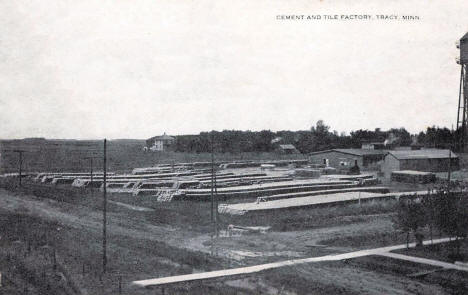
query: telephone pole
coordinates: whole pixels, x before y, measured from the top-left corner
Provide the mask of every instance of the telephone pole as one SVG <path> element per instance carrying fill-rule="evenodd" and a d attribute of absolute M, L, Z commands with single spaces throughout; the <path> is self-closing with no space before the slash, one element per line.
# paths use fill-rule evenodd
<path fill-rule="evenodd" d="M 23 157 L 23 153 L 28 152 L 24 150 L 9 150 L 9 152 L 19 153 L 18 154 L 19 158 L 18 163 L 18 169 L 19 185 L 21 188 L 22 184 L 22 167 Z M 7 151 L 8 153 L 8 150 Z"/>
<path fill-rule="evenodd" d="M 211 133 L 211 212 L 211 220 L 212 224 L 214 221 L 214 217 L 213 213 L 214 207 L 214 167 L 213 140 L 213 130 Z"/>
<path fill-rule="evenodd" d="M 90 160 L 90 178 L 92 184 L 93 182 L 93 159 L 97 158 L 95 157 L 90 156 L 88 157 L 83 158 L 89 160 Z"/>
<path fill-rule="evenodd" d="M 108 140 L 104 139 L 103 162 L 103 240 L 102 251 L 103 257 L 102 255 L 103 262 L 102 260 L 103 266 L 103 273 L 107 272 L 106 271 L 107 259 L 107 255 L 106 251 L 107 245 L 106 228 L 107 218 L 106 214 L 107 214 L 107 204 L 106 183 L 107 172 L 106 157 L 106 147 L 107 141 Z"/>
<path fill-rule="evenodd" d="M 447 182 L 448 180 L 447 188 L 448 194 L 450 194 L 451 184 L 451 166 L 452 158 L 451 151 L 449 148 L 449 160 L 448 169 Z"/>
<path fill-rule="evenodd" d="M 215 229 L 216 237 L 220 236 L 219 235 L 218 223 L 219 219 L 218 206 L 218 202 L 217 185 L 217 178 L 216 174 L 217 172 L 215 168 L 214 181 L 214 189 L 215 207 Z"/>
<path fill-rule="evenodd" d="M 211 220 L 213 224 L 214 229 L 214 233 L 218 238 L 218 224 L 217 226 L 218 218 L 218 208 L 217 197 L 214 195 L 217 195 L 216 180 L 216 172 L 214 166 L 214 131 L 212 131 L 211 136 L 211 168 L 212 172 L 211 179 Z"/>

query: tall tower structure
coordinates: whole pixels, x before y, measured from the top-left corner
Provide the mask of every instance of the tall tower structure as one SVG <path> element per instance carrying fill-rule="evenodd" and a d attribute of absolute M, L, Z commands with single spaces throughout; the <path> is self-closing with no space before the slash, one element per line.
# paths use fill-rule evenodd
<path fill-rule="evenodd" d="M 464 151 L 468 142 L 468 88 L 468 75 L 467 71 L 468 65 L 468 32 L 460 40 L 457 46 L 460 50 L 460 56 L 458 62 L 461 66 L 460 84 L 459 93 L 459 99 L 457 117 L 457 147 L 459 151 Z"/>

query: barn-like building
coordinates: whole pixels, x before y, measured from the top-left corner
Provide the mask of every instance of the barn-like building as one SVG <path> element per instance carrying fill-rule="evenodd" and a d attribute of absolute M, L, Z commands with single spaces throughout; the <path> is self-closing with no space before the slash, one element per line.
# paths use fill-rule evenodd
<path fill-rule="evenodd" d="M 367 149 L 331 149 L 327 150 L 309 153 L 309 159 L 312 164 L 327 164 L 332 167 L 337 168 L 345 168 L 354 166 L 355 162 L 360 168 L 373 169 L 378 169 L 377 162 L 382 161 L 387 151 L 383 150 Z"/>
<path fill-rule="evenodd" d="M 392 171 L 407 170 L 430 172 L 444 172 L 448 171 L 450 166 L 450 170 L 459 170 L 459 157 L 448 149 L 422 149 L 420 150 L 407 150 L 389 151 L 385 157 L 382 166 L 382 171 L 386 177 L 390 178 Z"/>

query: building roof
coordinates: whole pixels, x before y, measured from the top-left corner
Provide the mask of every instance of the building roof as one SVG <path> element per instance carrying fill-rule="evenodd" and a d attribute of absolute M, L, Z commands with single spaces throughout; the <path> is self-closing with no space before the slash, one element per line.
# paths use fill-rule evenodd
<path fill-rule="evenodd" d="M 407 150 L 389 151 L 389 154 L 393 156 L 399 160 L 406 160 L 427 159 L 443 159 L 451 157 L 453 158 L 457 158 L 459 157 L 448 149 L 422 149 L 420 150 Z M 451 154 L 449 157 L 449 152 Z"/>
<path fill-rule="evenodd" d="M 317 154 L 333 152 L 337 152 L 356 156 L 375 155 L 383 155 L 387 153 L 387 151 L 385 150 L 362 149 L 361 149 L 331 149 L 329 150 L 314 152 L 311 153 L 312 155 Z"/>
<path fill-rule="evenodd" d="M 278 146 L 282 149 L 296 149 L 294 145 L 290 144 L 281 144 Z"/>

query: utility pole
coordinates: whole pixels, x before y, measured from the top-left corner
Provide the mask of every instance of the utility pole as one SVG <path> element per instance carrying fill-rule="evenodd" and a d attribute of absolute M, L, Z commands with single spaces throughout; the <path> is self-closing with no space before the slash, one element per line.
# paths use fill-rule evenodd
<path fill-rule="evenodd" d="M 214 189 L 215 207 L 215 229 L 216 237 L 219 237 L 218 221 L 219 219 L 218 207 L 218 203 L 217 186 L 217 177 L 216 175 L 217 171 L 215 171 L 214 176 Z"/>
<path fill-rule="evenodd" d="M 447 193 L 450 194 L 451 182 L 451 159 L 452 159 L 451 155 L 451 151 L 449 148 L 449 157 L 448 174 L 447 178 L 448 182 Z"/>
<path fill-rule="evenodd" d="M 211 133 L 211 212 L 211 222 L 214 223 L 214 217 L 213 213 L 214 207 L 214 160 L 213 141 L 213 130 Z"/>
<path fill-rule="evenodd" d="M 22 184 L 22 171 L 23 153 L 27 152 L 24 150 L 11 150 L 11 152 L 19 153 L 18 154 L 19 158 L 18 163 L 18 169 L 19 185 L 21 188 Z"/>
<path fill-rule="evenodd" d="M 211 179 L 211 220 L 213 224 L 214 229 L 214 233 L 218 238 L 218 224 L 217 226 L 218 218 L 218 208 L 217 197 L 214 195 L 217 195 L 216 180 L 216 172 L 214 166 L 214 131 L 212 131 L 211 136 L 211 168 L 212 172 Z"/>
<path fill-rule="evenodd" d="M 104 139 L 103 169 L 103 246 L 102 250 L 103 258 L 102 256 L 103 262 L 103 273 L 107 272 L 106 271 L 107 257 L 106 251 L 107 245 L 106 228 L 107 218 L 106 214 L 107 206 L 106 182 L 107 173 L 106 156 L 106 147 L 107 141 L 108 140 Z"/>
<path fill-rule="evenodd" d="M 96 157 L 91 157 L 91 156 L 89 157 L 85 157 L 85 159 L 89 159 L 90 161 L 90 175 L 91 185 L 93 182 L 93 159 Z"/>
<path fill-rule="evenodd" d="M 90 178 L 92 184 L 93 182 L 93 159 L 92 157 L 88 158 L 90 159 Z"/>

